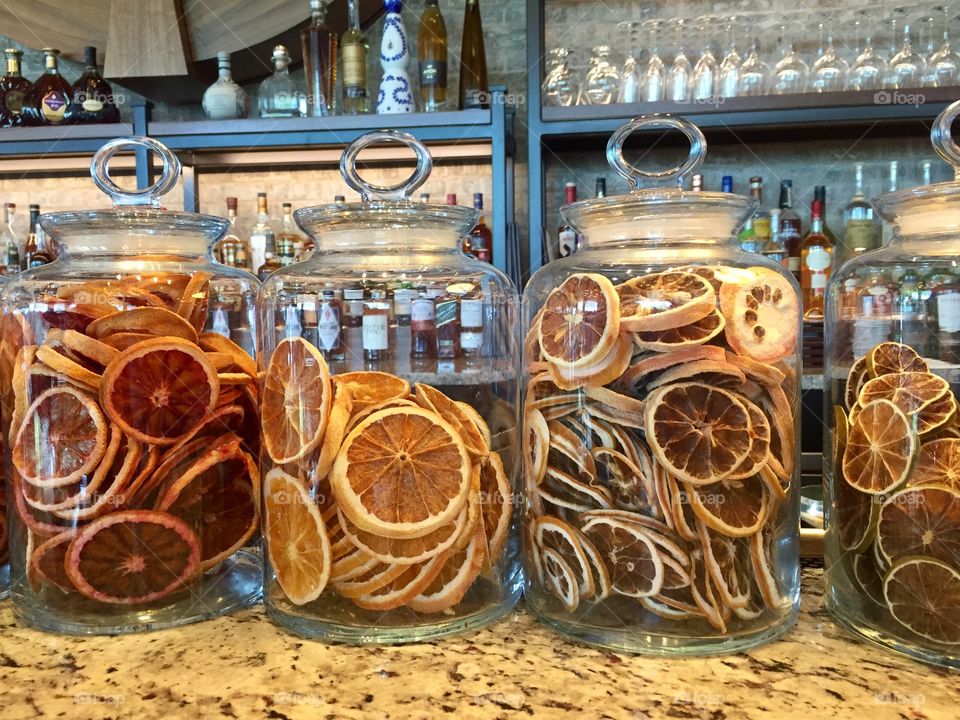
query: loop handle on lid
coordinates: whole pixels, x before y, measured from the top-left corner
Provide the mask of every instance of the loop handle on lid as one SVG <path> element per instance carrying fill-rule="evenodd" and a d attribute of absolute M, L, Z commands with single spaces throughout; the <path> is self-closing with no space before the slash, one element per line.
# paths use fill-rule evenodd
<path fill-rule="evenodd" d="M 363 134 L 345 149 L 341 157 L 340 166 L 341 173 L 346 183 L 361 195 L 364 202 L 374 199 L 403 201 L 410 198 L 413 194 L 428 178 L 432 170 L 432 157 L 425 145 L 409 133 L 388 129 Z M 417 154 L 417 167 L 411 176 L 404 181 L 395 185 L 383 186 L 370 183 L 361 178 L 356 166 L 357 159 L 361 151 L 371 145 L 388 141 L 403 144 L 412 149 Z"/>
<path fill-rule="evenodd" d="M 115 206 L 142 206 L 159 207 L 161 197 L 170 191 L 177 184 L 181 171 L 181 164 L 177 156 L 163 144 L 152 138 L 141 136 L 135 136 L 127 138 L 117 138 L 106 143 L 96 152 L 91 161 L 91 175 L 96 185 L 111 198 Z M 121 188 L 110 177 L 108 165 L 111 159 L 120 151 L 124 149 L 143 147 L 151 150 L 158 155 L 162 162 L 162 169 L 159 179 L 146 189 L 137 191 L 128 191 Z"/>
<path fill-rule="evenodd" d="M 960 179 L 960 148 L 952 136 L 952 124 L 960 115 L 960 101 L 955 101 L 941 112 L 936 119 L 931 130 L 931 142 L 939 156 L 954 168 L 955 177 Z"/>
<path fill-rule="evenodd" d="M 646 186 L 675 187 L 682 184 L 683 180 L 698 169 L 703 162 L 706 152 L 706 139 L 698 127 L 684 118 L 666 114 L 654 113 L 634 118 L 617 129 L 608 141 L 606 155 L 610 167 L 632 184 L 635 190 Z M 683 133 L 690 142 L 689 157 L 680 165 L 671 169 L 660 171 L 651 171 L 641 170 L 627 161 L 623 154 L 623 146 L 628 136 L 638 130 L 647 130 L 656 128 L 675 129 Z"/>

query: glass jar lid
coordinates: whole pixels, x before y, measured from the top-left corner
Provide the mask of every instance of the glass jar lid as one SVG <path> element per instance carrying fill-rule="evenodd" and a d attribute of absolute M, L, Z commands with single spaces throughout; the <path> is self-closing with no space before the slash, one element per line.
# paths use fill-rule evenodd
<path fill-rule="evenodd" d="M 39 221 L 44 231 L 56 241 L 67 246 L 70 251 L 89 252 L 174 252 L 181 250 L 188 252 L 202 251 L 225 234 L 229 227 L 229 221 L 221 217 L 163 210 L 160 199 L 176 186 L 181 172 L 181 162 L 171 150 L 153 138 L 136 136 L 115 139 L 104 144 L 92 158 L 90 170 L 94 183 L 113 201 L 113 210 L 83 210 L 41 214 Z M 160 177 L 145 190 L 127 191 L 118 186 L 110 176 L 109 162 L 119 151 L 144 148 L 155 153 L 162 162 Z"/>
<path fill-rule="evenodd" d="M 472 208 L 415 202 L 410 199 L 429 177 L 433 166 L 432 158 L 426 146 L 409 133 L 392 130 L 379 130 L 362 135 L 347 147 L 341 156 L 340 171 L 346 184 L 361 195 L 361 203 L 338 203 L 308 207 L 297 210 L 294 215 L 299 226 L 310 235 L 336 233 L 339 240 L 362 239 L 368 244 L 396 246 L 400 232 L 409 237 L 412 230 L 419 236 L 442 238 L 447 243 L 451 237 L 465 236 L 476 224 L 480 213 Z M 417 156 L 417 167 L 407 179 L 394 185 L 377 185 L 362 179 L 357 168 L 357 160 L 361 151 L 372 145 L 387 142 L 396 142 L 411 148 Z"/>
<path fill-rule="evenodd" d="M 729 237 L 755 209 L 756 201 L 750 197 L 729 193 L 687 191 L 682 188 L 687 178 L 698 171 L 705 158 L 707 146 L 705 137 L 697 126 L 684 118 L 665 114 L 655 113 L 639 116 L 624 124 L 612 135 L 607 144 L 606 155 L 610 167 L 629 182 L 633 188 L 629 193 L 581 201 L 563 207 L 559 210 L 566 222 L 591 241 L 616 239 L 704 239 Z M 665 170 L 643 170 L 628 162 L 624 156 L 624 142 L 634 131 L 657 129 L 679 129 L 691 143 L 687 159 L 678 166 Z"/>

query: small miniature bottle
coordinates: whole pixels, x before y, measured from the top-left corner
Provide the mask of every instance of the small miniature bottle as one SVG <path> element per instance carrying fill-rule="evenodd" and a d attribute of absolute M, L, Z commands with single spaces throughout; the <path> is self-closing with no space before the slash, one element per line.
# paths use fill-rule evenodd
<path fill-rule="evenodd" d="M 362 340 L 364 360 L 368 362 L 380 362 L 390 358 L 390 303 L 385 289 L 376 288 L 370 290 L 368 298 L 363 301 L 362 318 Z"/>
<path fill-rule="evenodd" d="M 345 359 L 346 350 L 345 335 L 343 331 L 341 318 L 343 305 L 334 290 L 324 289 L 321 294 L 316 312 L 316 340 L 315 345 L 321 352 L 327 361 L 341 361 Z"/>
<path fill-rule="evenodd" d="M 411 306 L 414 293 L 411 283 L 402 279 L 393 290 L 393 308 L 394 320 L 397 326 L 404 327 L 409 326 L 411 322 Z"/>
<path fill-rule="evenodd" d="M 426 288 L 420 288 L 411 305 L 411 358 L 418 359 L 437 359 L 437 332 L 434 299 L 427 294 Z"/>
<path fill-rule="evenodd" d="M 484 304 L 482 292 L 478 287 L 460 297 L 460 348 L 464 358 L 471 358 L 479 356 L 482 351 L 483 339 L 483 316 Z"/>
<path fill-rule="evenodd" d="M 345 288 L 343 291 L 344 306 L 343 311 L 344 326 L 350 328 L 355 328 L 362 327 L 363 307 L 365 296 L 364 287 L 357 287 Z"/>
<path fill-rule="evenodd" d="M 221 52 L 217 54 L 218 62 L 218 79 L 208 87 L 203 96 L 202 107 L 204 114 L 211 119 L 233 119 L 246 117 L 249 109 L 249 99 L 245 90 L 232 79 L 230 54 L 226 52 Z"/>
<path fill-rule="evenodd" d="M 444 291 L 439 297 L 434 299 L 437 342 L 437 358 L 443 360 L 451 360 L 460 357 L 460 336 L 459 305 L 458 298 L 454 295 Z"/>

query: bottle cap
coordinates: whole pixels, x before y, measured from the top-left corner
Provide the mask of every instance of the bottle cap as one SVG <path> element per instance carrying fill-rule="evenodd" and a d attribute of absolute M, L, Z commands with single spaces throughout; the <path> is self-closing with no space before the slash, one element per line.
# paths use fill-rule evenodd
<path fill-rule="evenodd" d="M 226 197 L 226 203 L 228 210 L 237 210 L 238 204 L 238 199 L 235 197 Z"/>
<path fill-rule="evenodd" d="M 446 197 L 446 205 L 457 205 L 457 197 L 455 193 L 449 193 Z"/>

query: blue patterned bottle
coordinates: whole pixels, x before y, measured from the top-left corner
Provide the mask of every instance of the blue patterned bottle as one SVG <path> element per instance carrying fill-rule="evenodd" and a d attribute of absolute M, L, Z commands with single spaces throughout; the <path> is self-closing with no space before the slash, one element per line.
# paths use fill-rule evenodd
<path fill-rule="evenodd" d="M 377 114 L 410 113 L 414 111 L 414 103 L 409 75 L 407 71 L 410 55 L 409 45 L 406 31 L 401 17 L 402 0 L 386 0 L 385 6 L 387 11 L 381 43 L 380 61 L 383 72 L 377 103 Z"/>

